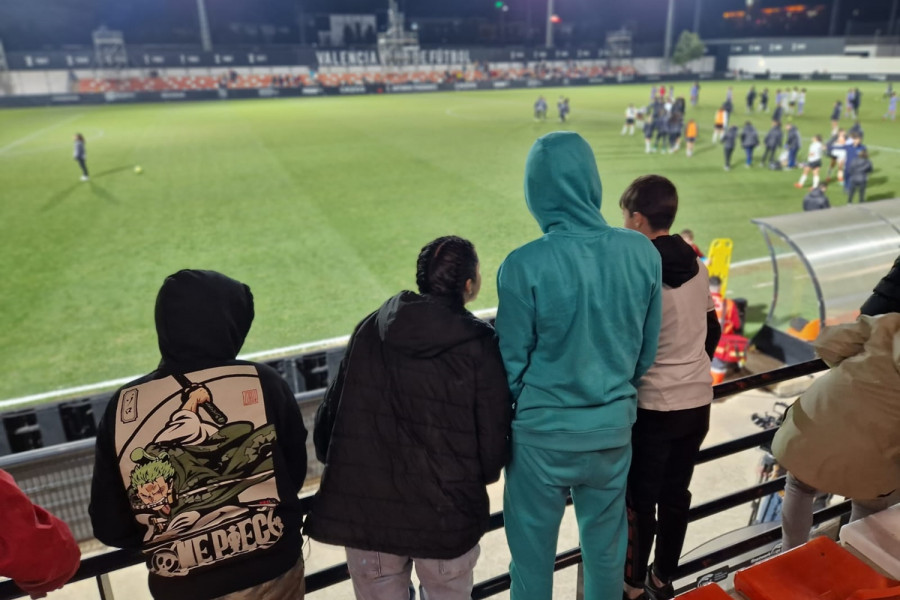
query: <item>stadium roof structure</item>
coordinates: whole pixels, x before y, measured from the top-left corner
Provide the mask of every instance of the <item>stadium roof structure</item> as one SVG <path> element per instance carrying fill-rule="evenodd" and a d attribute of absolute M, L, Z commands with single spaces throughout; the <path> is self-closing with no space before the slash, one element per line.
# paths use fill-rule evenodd
<path fill-rule="evenodd" d="M 796 344 L 793 339 L 809 341 L 815 338 L 820 327 L 852 321 L 878 281 L 888 272 L 900 252 L 900 198 L 814 211 L 754 219 L 768 245 L 774 273 L 773 296 L 764 328 L 753 340 L 758 349 L 789 364 L 814 358 L 808 343 Z"/>

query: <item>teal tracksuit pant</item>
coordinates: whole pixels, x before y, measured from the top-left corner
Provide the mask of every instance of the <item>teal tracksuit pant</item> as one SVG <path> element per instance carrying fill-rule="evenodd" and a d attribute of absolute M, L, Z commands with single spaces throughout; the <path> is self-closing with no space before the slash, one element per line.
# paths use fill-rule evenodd
<path fill-rule="evenodd" d="M 572 494 L 578 524 L 584 564 L 586 600 L 619 600 L 623 589 L 623 573 L 627 543 L 627 525 L 625 505 L 625 490 L 631 457 L 631 446 L 603 450 L 579 452 L 549 450 L 513 443 L 511 460 L 506 468 L 504 499 L 505 530 L 511 554 L 511 600 L 552 600 L 553 573 L 559 530 L 568 493 Z"/>

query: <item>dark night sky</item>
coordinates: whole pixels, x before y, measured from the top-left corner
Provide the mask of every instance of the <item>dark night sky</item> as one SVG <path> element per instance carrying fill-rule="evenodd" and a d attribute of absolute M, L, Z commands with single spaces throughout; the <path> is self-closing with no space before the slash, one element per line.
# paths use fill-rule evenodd
<path fill-rule="evenodd" d="M 0 37 L 11 50 L 27 45 L 38 48 L 50 45 L 76 44 L 90 45 L 90 31 L 102 24 L 126 31 L 126 39 L 135 43 L 172 42 L 174 31 L 179 39 L 197 39 L 196 0 L 0 0 Z M 297 7 L 301 5 L 307 15 L 334 13 L 385 13 L 388 0 L 206 0 L 214 32 L 237 22 L 296 26 Z M 555 0 L 557 12 L 566 23 L 591 23 L 597 32 L 616 29 L 624 25 L 633 25 L 639 38 L 653 40 L 661 36 L 665 23 L 667 0 Z M 493 0 L 399 0 L 410 21 L 431 17 L 469 17 L 498 18 Z M 842 18 L 850 18 L 854 10 L 862 12 L 856 18 L 862 21 L 887 21 L 892 0 L 842 0 Z M 722 11 L 743 9 L 746 0 L 703 0 L 705 37 L 716 37 Z M 506 0 L 510 7 L 507 19 L 524 21 L 528 15 L 537 26 L 542 24 L 546 9 L 546 0 Z M 677 0 L 676 32 L 692 27 L 695 0 Z M 805 0 L 758 0 L 761 6 L 778 6 Z M 836 0 L 808 0 L 808 4 L 824 4 L 829 6 Z"/>

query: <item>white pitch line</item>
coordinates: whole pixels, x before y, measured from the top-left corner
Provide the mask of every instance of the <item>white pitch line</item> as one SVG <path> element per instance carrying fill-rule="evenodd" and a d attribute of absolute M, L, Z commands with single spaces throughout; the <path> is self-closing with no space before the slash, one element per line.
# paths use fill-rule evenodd
<path fill-rule="evenodd" d="M 771 256 L 766 256 L 733 263 L 730 266 L 731 269 L 739 268 L 767 262 L 771 261 Z"/>
<path fill-rule="evenodd" d="M 866 145 L 870 148 L 874 148 L 873 149 L 891 152 L 900 153 L 900 149 L 888 147 L 872 145 Z"/>
<path fill-rule="evenodd" d="M 9 150 L 27 142 L 35 138 L 48 131 L 50 131 L 75 120 L 81 117 L 85 113 L 79 113 L 54 124 L 43 128 L 10 143 L 0 148 L 0 154 L 2 154 Z"/>
<path fill-rule="evenodd" d="M 129 377 L 120 378 L 48 392 L 0 401 L 0 408 L 4 409 L 40 401 L 70 397 L 116 388 L 143 375 L 134 375 Z M 349 336 L 340 336 L 322 340 L 239 355 L 238 359 L 258 361 L 278 357 L 289 354 L 298 354 L 346 344 L 349 340 Z M 760 257 L 733 263 L 730 269 L 736 269 L 769 261 L 771 257 Z M 497 309 L 495 307 L 474 311 L 479 318 L 487 318 L 495 316 Z"/>
<path fill-rule="evenodd" d="M 8 151 L 1 154 L 8 158 L 14 157 L 54 151 L 59 152 L 66 148 L 72 147 L 69 142 L 63 142 L 50 145 L 39 146 L 35 148 L 19 150 L 10 152 Z M 85 134 L 86 139 L 90 141 L 92 145 L 105 136 L 105 132 L 103 129 L 91 129 L 82 131 L 93 131 L 93 134 Z"/>

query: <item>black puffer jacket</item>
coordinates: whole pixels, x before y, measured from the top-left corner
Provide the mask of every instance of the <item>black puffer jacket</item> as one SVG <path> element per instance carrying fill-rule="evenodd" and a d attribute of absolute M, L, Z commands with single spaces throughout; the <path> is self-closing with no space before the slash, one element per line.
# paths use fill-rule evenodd
<path fill-rule="evenodd" d="M 878 315 L 890 312 L 900 312 L 900 256 L 898 256 L 891 269 L 878 283 L 874 289 L 872 294 L 863 305 L 860 310 L 861 314 L 866 315 Z"/>
<path fill-rule="evenodd" d="M 462 308 L 436 298 L 403 291 L 357 325 L 339 372 L 318 414 L 314 436 L 319 460 L 327 458 L 321 486 L 305 525 L 305 534 L 325 543 L 419 558 L 447 559 L 459 556 L 474 546 L 488 527 L 489 503 L 485 485 L 497 480 L 507 458 L 512 401 L 493 328 Z"/>
<path fill-rule="evenodd" d="M 764 142 L 767 148 L 776 148 L 782 145 L 783 135 L 781 128 L 778 126 L 776 126 L 771 128 L 765 137 Z"/>
<path fill-rule="evenodd" d="M 759 136 L 757 131 L 751 124 L 747 124 L 742 131 L 740 137 L 742 147 L 747 148 L 754 148 L 759 145 Z"/>
<path fill-rule="evenodd" d="M 865 185 L 868 180 L 868 174 L 873 170 L 873 166 L 870 160 L 861 156 L 856 156 L 847 168 L 850 183 L 858 185 Z"/>
<path fill-rule="evenodd" d="M 827 209 L 831 207 L 830 202 L 823 190 L 817 187 L 811 190 L 803 199 L 803 211 L 809 211 Z"/>

